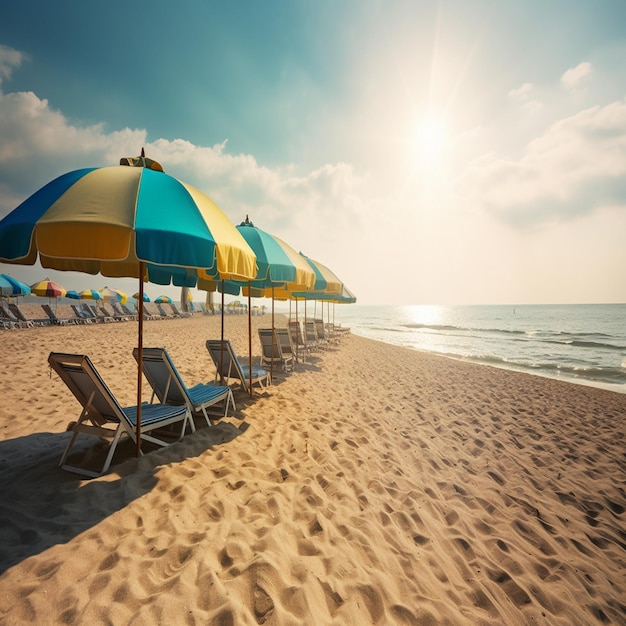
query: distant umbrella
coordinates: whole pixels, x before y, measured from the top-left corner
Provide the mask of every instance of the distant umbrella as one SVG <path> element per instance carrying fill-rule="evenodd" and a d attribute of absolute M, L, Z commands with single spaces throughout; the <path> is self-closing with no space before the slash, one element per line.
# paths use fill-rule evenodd
<path fill-rule="evenodd" d="M 132 296 L 135 300 L 139 300 L 141 297 L 143 300 L 143 302 L 150 302 L 150 300 L 149 296 L 145 293 L 144 292 L 142 296 L 139 292 L 137 292 Z"/>
<path fill-rule="evenodd" d="M 80 299 L 89 300 L 100 300 L 104 298 L 98 291 L 91 289 L 86 289 L 79 292 Z"/>
<path fill-rule="evenodd" d="M 33 294 L 39 296 L 51 298 L 56 298 L 64 296 L 66 294 L 66 290 L 62 286 L 48 278 L 47 278 L 30 286 L 31 292 Z"/>
<path fill-rule="evenodd" d="M 30 294 L 31 290 L 29 286 L 10 276 L 5 274 L 0 274 L 0 296 L 21 296 Z"/>
<path fill-rule="evenodd" d="M 104 299 L 108 301 L 119 302 L 126 305 L 127 299 L 127 295 L 119 290 L 110 288 L 109 287 L 105 287 L 99 291 Z"/>
<path fill-rule="evenodd" d="M 172 298 L 168 296 L 164 295 L 161 295 L 154 300 L 155 303 L 161 304 L 165 303 L 170 304 L 172 303 Z"/>
<path fill-rule="evenodd" d="M 73 290 L 70 290 L 66 292 L 65 297 L 72 299 L 76 299 L 76 300 L 80 299 L 80 295 L 77 291 Z"/>

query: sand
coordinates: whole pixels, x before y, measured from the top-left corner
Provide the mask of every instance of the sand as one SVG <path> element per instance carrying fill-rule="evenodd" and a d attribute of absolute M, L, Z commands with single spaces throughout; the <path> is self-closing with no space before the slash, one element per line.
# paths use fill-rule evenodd
<path fill-rule="evenodd" d="M 136 366 L 131 353 L 136 343 L 136 322 L 0 331 L 2 395 L 0 406 L 0 624 L 348 624 L 622 624 L 626 622 L 625 427 L 626 395 L 447 359 L 391 346 L 351 335 L 286 376 L 275 376 L 274 386 L 250 399 L 237 391 L 237 412 L 209 428 L 197 419 L 198 430 L 178 443 L 136 459 L 131 444 L 120 446 L 109 474 L 90 481 L 56 468 L 67 438 L 66 423 L 77 418 L 81 408 L 46 362 L 50 350 L 88 354 L 122 404 L 135 404 Z M 189 319 L 157 320 L 145 323 L 144 346 L 166 346 L 188 386 L 213 379 L 214 372 L 204 342 L 219 335 L 220 318 L 197 315 Z M 247 317 L 226 316 L 225 327 L 239 354 L 247 355 Z M 252 319 L 254 329 L 271 324 L 268 315 Z M 258 360 L 260 343 L 253 329 L 253 352 Z"/>

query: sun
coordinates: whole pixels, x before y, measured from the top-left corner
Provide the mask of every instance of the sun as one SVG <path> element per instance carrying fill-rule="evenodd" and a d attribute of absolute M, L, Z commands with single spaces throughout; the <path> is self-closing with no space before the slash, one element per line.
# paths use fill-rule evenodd
<path fill-rule="evenodd" d="M 445 127 L 441 120 L 434 118 L 428 118 L 418 125 L 415 134 L 413 149 L 417 160 L 421 166 L 428 167 L 437 167 L 441 162 L 445 152 L 446 146 L 446 132 Z"/>

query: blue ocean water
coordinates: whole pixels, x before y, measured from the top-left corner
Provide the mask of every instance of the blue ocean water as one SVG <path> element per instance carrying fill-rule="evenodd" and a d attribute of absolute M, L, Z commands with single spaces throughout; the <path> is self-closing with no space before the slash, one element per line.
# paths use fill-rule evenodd
<path fill-rule="evenodd" d="M 335 322 L 350 327 L 355 334 L 393 344 L 504 368 L 598 386 L 626 393 L 626 304 L 483 306 L 368 306 L 355 304 L 335 306 Z"/>

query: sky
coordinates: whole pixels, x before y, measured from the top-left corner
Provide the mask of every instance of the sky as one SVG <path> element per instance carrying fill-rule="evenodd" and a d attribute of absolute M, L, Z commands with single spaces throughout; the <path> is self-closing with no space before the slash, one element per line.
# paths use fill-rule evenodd
<path fill-rule="evenodd" d="M 51 179 L 79 167 L 117 165 L 121 156 L 137 156 L 142 148 L 170 174 L 196 186 L 213 199 L 236 225 L 248 215 L 254 224 L 332 269 L 363 304 L 496 304 L 626 302 L 626 3 L 622 0 L 528 0 L 521 2 L 495 0 L 284 0 L 221 2 L 198 0 L 93 3 L 57 0 L 45 3 L 9 2 L 0 18 L 0 219 Z M 31 284 L 49 275 L 68 289 L 99 288 L 109 284 L 134 294 L 136 281 L 59 272 L 28 266 L 0 264 L 0 270 Z M 146 285 L 146 292 L 180 296 L 180 288 Z"/>

